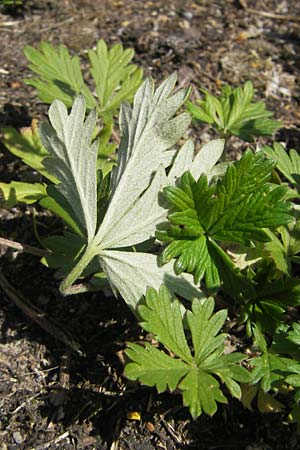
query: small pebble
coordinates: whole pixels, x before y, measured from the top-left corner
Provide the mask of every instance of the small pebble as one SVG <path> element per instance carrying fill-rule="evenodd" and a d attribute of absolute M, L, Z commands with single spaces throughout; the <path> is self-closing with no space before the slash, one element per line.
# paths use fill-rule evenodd
<path fill-rule="evenodd" d="M 24 441 L 23 440 L 22 436 L 19 431 L 17 431 L 13 433 L 13 438 L 16 444 L 20 444 Z"/>
<path fill-rule="evenodd" d="M 184 18 L 188 19 L 186 20 L 191 20 L 193 17 L 193 13 L 189 11 L 184 11 L 186 12 L 182 12 L 184 13 L 182 14 Z"/>

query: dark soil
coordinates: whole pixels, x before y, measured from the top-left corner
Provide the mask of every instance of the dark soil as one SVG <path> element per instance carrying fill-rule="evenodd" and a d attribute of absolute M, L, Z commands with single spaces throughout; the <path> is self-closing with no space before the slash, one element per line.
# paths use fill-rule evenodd
<path fill-rule="evenodd" d="M 115 300 L 107 292 L 61 298 L 57 288 L 58 282 L 53 273 L 40 265 L 36 257 L 2 249 L 1 267 L 12 286 L 0 295 L 0 450 L 27 449 L 122 449 L 126 450 L 179 449 L 300 449 L 300 438 L 294 426 L 289 424 L 285 414 L 263 414 L 246 410 L 236 401 L 221 407 L 212 419 L 204 415 L 193 423 L 186 408 L 182 408 L 180 396 L 167 394 L 157 395 L 155 391 L 127 381 L 122 374 L 126 341 L 139 341 L 142 333 L 133 317 L 121 299 Z M 180 84 L 200 86 L 217 92 L 223 82 L 237 85 L 250 78 L 254 83 L 258 98 L 266 98 L 267 105 L 284 124 L 276 138 L 300 150 L 299 82 L 300 78 L 300 5 L 298 1 L 274 0 L 243 1 L 137 0 L 23 0 L 23 6 L 0 6 L 1 67 L 0 72 L 0 125 L 28 126 L 33 118 L 44 117 L 48 107 L 37 99 L 34 89 L 25 85 L 23 79 L 32 76 L 22 51 L 26 44 L 36 45 L 42 40 L 54 43 L 63 43 L 86 60 L 86 51 L 102 37 L 110 44 L 120 42 L 136 51 L 135 61 L 158 80 L 177 69 Z M 32 210 L 21 207 L 0 213 L 1 236 L 37 246 L 32 225 Z M 79 355 L 58 339 L 38 326 L 11 301 L 12 295 L 22 295 L 43 311 L 47 320 L 61 329 L 80 345 L 83 355 Z M 26 176 L 26 169 L 2 148 L 4 154 L 1 160 L 0 177 L 6 179 Z M 38 217 L 39 232 L 44 235 L 51 220 L 40 211 Z M 208 138 L 206 128 L 195 128 L 198 143 Z"/>

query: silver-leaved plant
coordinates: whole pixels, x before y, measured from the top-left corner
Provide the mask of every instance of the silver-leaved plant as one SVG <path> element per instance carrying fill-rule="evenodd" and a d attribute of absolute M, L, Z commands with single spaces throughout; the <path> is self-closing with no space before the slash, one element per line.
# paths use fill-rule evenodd
<path fill-rule="evenodd" d="M 133 107 L 126 103 L 121 106 L 119 123 L 121 134 L 121 141 L 118 153 L 118 161 L 113 170 L 110 181 L 108 206 L 102 222 L 98 224 L 96 164 L 97 143 L 91 141 L 96 123 L 96 114 L 92 111 L 86 117 L 86 101 L 81 95 L 76 98 L 69 115 L 65 105 L 56 99 L 49 108 L 50 124 L 44 122 L 39 129 L 41 140 L 49 155 L 44 161 L 45 168 L 59 181 L 54 189 L 58 191 L 57 201 L 62 196 L 86 238 L 86 244 L 83 252 L 78 256 L 76 264 L 63 281 L 60 288 L 62 293 L 67 294 L 71 285 L 80 277 L 91 261 L 98 263 L 99 267 L 105 274 L 114 292 L 118 292 L 133 309 L 146 291 L 147 285 L 157 289 L 164 283 L 170 291 L 190 299 L 203 296 L 201 292 L 194 284 L 191 276 L 187 274 L 176 276 L 173 270 L 173 261 L 161 268 L 157 263 L 157 255 L 131 250 L 137 245 L 155 237 L 156 226 L 166 220 L 167 209 L 161 201 L 159 194 L 165 186 L 171 185 L 188 169 L 197 177 L 204 172 L 210 177 L 214 175 L 214 168 L 223 151 L 224 140 L 213 141 L 205 145 L 194 160 L 194 149 L 192 141 L 187 141 L 177 153 L 173 147 L 188 129 L 191 119 L 187 112 L 176 114 L 187 98 L 188 89 L 181 89 L 173 94 L 176 78 L 175 74 L 168 77 L 155 91 L 153 79 L 146 79 L 135 95 Z"/>

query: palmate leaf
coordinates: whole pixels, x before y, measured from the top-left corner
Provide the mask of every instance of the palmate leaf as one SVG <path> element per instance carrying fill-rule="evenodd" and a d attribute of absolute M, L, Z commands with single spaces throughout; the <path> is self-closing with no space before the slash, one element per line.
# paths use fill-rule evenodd
<path fill-rule="evenodd" d="M 175 180 L 180 177 L 184 170 L 189 168 L 196 173 L 202 173 L 201 163 L 206 164 L 204 168 L 208 174 L 212 173 L 215 163 L 220 156 L 224 147 L 224 140 L 214 140 L 202 147 L 194 161 L 193 156 L 194 147 L 191 141 L 187 141 L 179 150 L 167 176 L 162 164 L 157 170 L 149 187 L 134 204 L 130 210 L 121 221 L 112 226 L 109 235 L 112 236 L 111 247 L 125 247 L 134 243 L 139 243 L 154 236 L 155 229 L 157 224 L 165 220 L 167 212 L 166 206 L 161 200 L 160 193 L 165 186 L 175 184 Z M 203 158 L 199 162 L 199 153 L 203 153 Z M 211 154 L 207 157 L 209 150 Z"/>
<path fill-rule="evenodd" d="M 67 48 L 62 45 L 55 47 L 48 43 L 42 42 L 38 50 L 30 46 L 26 46 L 24 52 L 26 56 L 31 63 L 29 66 L 39 77 L 25 80 L 26 83 L 34 87 L 38 90 L 38 94 L 41 100 L 46 103 L 51 103 L 56 99 L 61 100 L 67 107 L 71 106 L 76 96 L 81 93 L 85 98 L 88 108 L 91 109 L 97 106 L 96 101 L 83 79 L 80 67 L 80 62 L 77 56 L 71 57 Z"/>
<path fill-rule="evenodd" d="M 237 353 L 224 355 L 224 346 L 225 334 L 219 334 L 228 314 L 224 309 L 214 314 L 214 299 L 194 300 L 192 306 L 192 310 L 187 312 L 187 323 L 192 339 L 194 350 L 193 355 L 189 348 L 183 325 L 180 304 L 177 299 L 172 299 L 166 287 L 162 286 L 158 292 L 151 288 L 147 290 L 145 303 L 139 307 L 139 314 L 142 319 L 141 325 L 146 331 L 151 332 L 164 347 L 173 353 L 173 358 L 161 350 L 155 348 L 149 344 L 144 347 L 136 344 L 130 343 L 126 352 L 131 361 L 125 368 L 125 375 L 130 379 L 138 380 L 149 386 L 156 386 L 160 393 L 168 388 L 171 392 L 177 388 L 182 392 L 184 405 L 189 407 L 192 417 L 196 418 L 203 412 L 212 416 L 217 411 L 217 402 L 228 403 L 222 391 L 217 377 L 225 383 L 231 394 L 237 398 L 241 397 L 241 392 L 238 382 L 245 382 L 250 381 L 251 377 L 245 368 L 238 364 L 244 359 L 243 355 Z"/>
<path fill-rule="evenodd" d="M 170 205 L 169 223 L 165 225 L 163 230 L 157 231 L 157 238 L 168 244 L 160 257 L 163 264 L 174 258 L 178 258 L 174 266 L 176 274 L 186 271 L 193 274 L 196 283 L 204 277 L 209 288 L 217 287 L 221 279 L 229 292 L 234 295 L 249 283 L 234 266 L 227 254 L 223 251 L 218 242 L 223 241 L 235 242 L 247 246 L 250 241 L 268 241 L 269 237 L 263 228 L 276 227 L 285 224 L 292 220 L 290 203 L 282 201 L 286 188 L 281 186 L 277 187 L 268 183 L 273 166 L 272 162 L 265 160 L 262 153 L 253 154 L 250 150 L 245 152 L 241 160 L 229 166 L 224 177 L 215 184 L 208 185 L 206 176 L 202 174 L 197 183 L 189 172 L 184 173 L 177 187 L 165 187 L 164 193 Z"/>
<path fill-rule="evenodd" d="M 186 142 L 178 152 L 173 162 L 168 174 L 168 185 L 174 185 L 177 179 L 185 172 L 189 169 L 194 178 L 198 179 L 201 174 L 205 173 L 209 181 L 215 176 L 218 175 L 224 171 L 224 164 L 222 163 L 217 164 L 223 153 L 225 145 L 225 139 L 214 139 L 203 145 L 194 158 L 194 143 L 189 138 Z"/>
<path fill-rule="evenodd" d="M 203 295 L 193 284 L 191 276 L 176 277 L 171 263 L 168 267 L 159 268 L 157 264 L 157 256 L 144 253 L 138 248 L 140 244 L 154 237 L 156 226 L 166 215 L 167 209 L 160 204 L 159 193 L 164 185 L 171 182 L 165 172 L 165 167 L 170 166 L 175 156 L 179 167 L 181 158 L 172 147 L 186 130 L 190 122 L 190 116 L 185 113 L 173 117 L 186 98 L 187 90 L 180 90 L 172 96 L 176 76 L 170 76 L 155 92 L 152 79 L 146 80 L 137 93 L 132 110 L 127 103 L 123 108 L 121 123 L 122 137 L 117 164 L 110 179 L 106 177 L 101 179 L 97 197 L 96 192 L 96 161 L 97 143 L 91 143 L 96 118 L 93 110 L 85 120 L 85 99 L 81 96 L 77 97 L 69 115 L 64 105 L 56 100 L 50 108 L 49 114 L 52 125 L 42 125 L 40 131 L 42 140 L 50 155 L 44 162 L 45 166 L 60 182 L 48 190 L 49 196 L 45 201 L 45 205 L 63 218 L 74 231 L 87 241 L 85 248 L 78 253 L 77 261 L 60 286 L 61 292 L 65 294 L 70 292 L 69 288 L 79 277 L 84 276 L 84 269 L 91 263 L 97 261 L 97 268 L 104 271 L 115 293 L 119 292 L 133 309 L 144 294 L 148 284 L 158 288 L 164 282 L 171 291 L 190 299 Z M 178 170 L 174 169 L 173 178 L 179 177 Z M 136 248 L 136 252 L 129 252 L 131 246 Z M 96 221 L 101 224 L 97 230 Z"/>
<path fill-rule="evenodd" d="M 295 256 L 300 253 L 300 222 L 299 218 L 296 218 L 295 221 L 289 224 L 284 227 L 280 227 L 278 231 L 280 233 L 284 249 L 286 255 L 291 258 Z"/>
<path fill-rule="evenodd" d="M 267 272 L 260 274 L 259 278 L 255 276 L 253 280 L 255 284 L 254 295 L 247 299 L 247 303 L 244 307 L 240 317 L 243 317 L 243 321 L 249 320 L 248 321 L 256 324 L 263 332 L 267 332 L 271 334 L 277 329 L 279 324 L 284 320 L 283 314 L 290 307 L 298 307 L 300 304 L 300 286 L 298 278 L 282 278 L 273 280 Z"/>
<path fill-rule="evenodd" d="M 130 102 L 142 81 L 143 71 L 135 65 L 130 63 L 134 55 L 134 49 L 123 49 L 122 44 L 116 44 L 109 50 L 105 42 L 102 38 L 97 44 L 96 50 L 90 50 L 88 53 L 91 64 L 91 72 L 96 85 L 96 91 L 99 102 L 99 111 L 101 115 L 114 114 L 124 100 Z"/>
<path fill-rule="evenodd" d="M 91 143 L 91 141 L 96 121 L 96 114 L 94 109 L 85 120 L 86 107 L 84 97 L 78 96 L 74 103 L 69 116 L 65 106 L 62 102 L 58 100 L 53 103 L 49 110 L 49 117 L 52 124 L 44 123 L 40 125 L 40 136 L 43 144 L 50 155 L 43 162 L 47 170 L 57 178 L 60 183 L 54 187 L 64 196 L 73 211 L 78 221 L 85 230 L 89 241 L 94 237 L 97 219 L 96 203 L 97 199 L 96 167 L 97 149 L 97 142 Z"/>
<path fill-rule="evenodd" d="M 282 324 L 276 331 L 274 335 L 271 347 L 271 352 L 279 354 L 289 355 L 298 360 L 300 360 L 300 323 L 293 323 L 290 328 L 287 324 Z"/>
<path fill-rule="evenodd" d="M 274 347 L 269 348 L 263 335 L 258 327 L 254 325 L 253 330 L 255 340 L 261 352 L 261 355 L 256 357 L 249 361 L 250 364 L 253 368 L 251 372 L 252 378 L 252 383 L 255 384 L 259 382 L 261 389 L 265 392 L 276 389 L 284 382 L 294 387 L 299 387 L 300 375 L 300 364 L 298 360 L 276 353 Z"/>
<path fill-rule="evenodd" d="M 204 100 L 198 100 L 196 105 L 189 102 L 188 109 L 196 120 L 214 125 L 220 132 L 222 136 L 235 135 L 246 141 L 253 141 L 253 136 L 261 136 L 270 135 L 281 126 L 281 122 L 269 118 L 274 114 L 266 109 L 264 102 L 259 102 L 253 103 L 254 90 L 251 82 L 247 81 L 244 86 L 233 89 L 228 86 L 224 87 L 219 97 L 214 96 L 205 90 L 201 90 L 205 95 Z"/>
<path fill-rule="evenodd" d="M 263 146 L 262 150 L 266 155 L 268 157 L 275 161 L 276 161 L 276 169 L 295 187 L 299 190 L 300 184 L 300 155 L 296 150 L 292 149 L 288 151 L 279 143 L 275 142 L 273 145 L 273 148 L 269 146 Z"/>
<path fill-rule="evenodd" d="M 61 100 L 68 108 L 72 105 L 75 98 L 80 94 L 84 96 L 88 110 L 96 108 L 99 115 L 108 123 L 112 120 L 112 116 L 119 108 L 122 101 L 131 101 L 142 80 L 143 71 L 135 65 L 130 63 L 135 53 L 132 49 L 123 49 L 122 45 L 116 44 L 109 50 L 105 42 L 102 38 L 97 44 L 96 49 L 88 52 L 91 65 L 91 73 L 95 83 L 98 102 L 84 81 L 80 66 L 80 59 L 76 56 L 71 57 L 67 48 L 61 44 L 55 47 L 48 43 L 42 42 L 37 50 L 29 45 L 25 49 L 25 54 L 31 64 L 29 66 L 39 77 L 25 80 L 27 84 L 35 87 L 41 100 L 47 103 L 51 103 L 56 99 Z"/>
<path fill-rule="evenodd" d="M 170 165 L 174 156 L 173 146 L 185 132 L 190 123 L 190 117 L 186 112 L 173 117 L 186 98 L 188 92 L 185 88 L 180 90 L 175 94 L 171 95 L 176 82 L 176 75 L 172 75 L 166 80 L 154 91 L 154 80 L 148 79 L 144 82 L 135 95 L 133 109 L 127 104 L 122 105 L 120 116 L 120 125 L 122 137 L 118 153 L 118 162 L 116 167 L 112 170 L 110 203 L 103 221 L 96 236 L 96 240 L 102 248 L 113 248 L 124 247 L 142 242 L 153 236 L 156 225 L 165 214 L 165 209 L 158 203 L 158 196 L 165 179 L 164 168 Z"/>

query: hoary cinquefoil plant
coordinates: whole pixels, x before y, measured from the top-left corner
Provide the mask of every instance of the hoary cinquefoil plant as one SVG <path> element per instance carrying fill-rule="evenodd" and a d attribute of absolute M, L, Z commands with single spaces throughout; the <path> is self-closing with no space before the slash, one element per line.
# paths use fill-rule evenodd
<path fill-rule="evenodd" d="M 187 154 L 192 153 L 192 147 L 189 143 L 175 155 L 175 151 L 171 149 L 186 130 L 190 122 L 190 116 L 186 113 L 173 116 L 186 99 L 187 89 L 181 89 L 175 94 L 171 95 L 176 80 L 176 76 L 171 76 L 154 92 L 152 79 L 146 80 L 136 93 L 132 109 L 128 104 L 123 104 L 120 113 L 120 127 L 122 137 L 118 153 L 118 162 L 112 172 L 106 196 L 108 205 L 101 222 L 97 213 L 97 188 L 95 164 L 97 152 L 97 142 L 91 143 L 96 117 L 95 111 L 91 111 L 85 120 L 85 101 L 82 96 L 76 97 L 69 116 L 63 102 L 55 101 L 48 112 L 51 124 L 43 123 L 40 128 L 41 141 L 51 157 L 44 159 L 45 168 L 59 181 L 53 188 L 67 204 L 86 242 L 74 266 L 61 285 L 61 291 L 66 294 L 69 288 L 81 275 L 90 263 L 101 268 L 107 276 L 112 286 L 118 290 L 127 303 L 134 307 L 149 284 L 157 288 L 164 281 L 171 291 L 190 297 L 200 294 L 191 283 L 191 278 L 187 277 L 177 278 L 172 269 L 172 264 L 165 268 L 157 266 L 156 256 L 128 249 L 153 238 L 157 224 L 164 220 L 167 210 L 159 201 L 158 193 L 168 184 L 173 182 L 180 175 Z M 165 170 L 171 163 L 175 156 L 173 165 L 167 176 Z M 218 141 L 217 146 L 222 147 Z"/>
<path fill-rule="evenodd" d="M 273 158 L 272 149 L 266 148 L 257 154 L 247 151 L 239 161 L 229 165 L 217 164 L 224 150 L 224 139 L 215 140 L 204 146 L 195 158 L 193 144 L 188 140 L 177 153 L 173 147 L 189 126 L 190 118 L 187 113 L 175 114 L 187 97 L 188 91 L 183 89 L 172 95 L 176 77 L 171 75 L 155 92 L 152 79 L 146 80 L 135 95 L 133 107 L 123 103 L 119 119 L 122 136 L 115 169 L 105 177 L 96 171 L 99 146 L 95 133 L 97 118 L 95 108 L 86 116 L 89 105 L 84 91 L 73 101 L 70 115 L 63 101 L 55 100 L 49 110 L 50 124 L 42 124 L 31 137 L 39 144 L 38 169 L 50 182 L 45 188 L 44 205 L 62 217 L 69 228 L 62 236 L 55 236 L 42 241 L 53 252 L 45 257 L 49 265 L 63 268 L 66 276 L 60 287 L 64 295 L 73 291 L 72 284 L 80 277 L 94 274 L 94 278 L 107 279 L 115 292 L 119 292 L 130 307 L 138 314 L 144 328 L 155 335 L 163 348 L 130 344 L 127 353 L 132 362 L 126 368 L 127 376 L 157 387 L 159 391 L 177 389 L 182 392 L 184 402 L 195 418 L 203 411 L 211 415 L 216 411 L 217 403 L 228 401 L 219 385 L 221 380 L 234 397 L 239 398 L 262 379 L 254 394 L 271 402 L 268 391 L 278 389 L 278 380 L 297 389 L 298 364 L 293 359 L 295 354 L 287 353 L 290 365 L 280 378 L 267 375 L 279 370 L 277 366 L 287 361 L 280 356 L 273 358 L 274 364 L 267 371 L 265 362 L 273 350 L 253 327 L 255 320 L 261 329 L 273 335 L 283 324 L 282 314 L 288 306 L 300 305 L 299 285 L 293 276 L 291 264 L 297 262 L 296 213 L 292 216 L 290 200 L 298 197 L 297 186 L 292 189 L 276 179 L 277 185 L 271 183 L 276 162 L 278 170 L 290 181 L 288 174 L 295 181 L 295 154 L 291 154 L 291 164 L 280 165 L 280 158 Z M 198 287 L 200 279 L 203 289 L 212 294 L 220 288 L 236 302 L 235 308 L 241 312 L 241 321 L 247 321 L 249 336 L 253 332 L 261 355 L 251 362 L 242 354 L 235 352 L 227 354 L 224 346 L 225 334 L 220 333 L 228 314 L 225 309 L 214 314 L 214 299 L 205 297 Z M 156 231 L 156 238 L 167 244 L 157 265 L 157 255 L 150 252 Z M 191 310 L 185 308 L 174 297 L 174 293 L 193 301 Z M 7 199 L 14 196 L 13 185 L 6 190 L 2 187 Z M 145 302 L 137 310 L 136 306 L 146 292 Z M 240 254 L 245 256 L 243 264 L 235 257 Z M 273 320 L 270 330 L 265 315 Z M 191 338 L 193 346 L 192 353 L 188 344 Z M 288 336 L 293 332 L 284 329 Z M 269 384 L 263 381 L 269 376 Z"/>
<path fill-rule="evenodd" d="M 43 102 L 51 104 L 55 99 L 61 100 L 67 107 L 71 107 L 76 97 L 80 94 L 84 97 L 88 111 L 95 109 L 100 120 L 93 132 L 93 137 L 97 136 L 98 147 L 97 152 L 97 166 L 104 176 L 109 172 L 116 159 L 115 152 L 118 144 L 114 138 L 114 117 L 119 111 L 121 103 L 125 101 L 131 102 L 135 93 L 142 81 L 143 70 L 131 62 L 134 56 L 134 49 L 124 49 L 121 44 L 115 44 L 110 49 L 102 38 L 97 44 L 94 49 L 88 50 L 89 70 L 87 74 L 91 79 L 89 85 L 85 82 L 80 65 L 80 60 L 77 55 L 71 56 L 67 48 L 63 45 L 54 46 L 46 42 L 42 42 L 37 49 L 26 45 L 25 54 L 30 63 L 29 67 L 35 75 L 24 81 L 37 89 L 38 96 Z M 12 153 L 45 178 L 53 182 L 53 176 L 44 168 L 42 161 L 48 153 L 41 143 L 35 119 L 31 128 L 24 128 L 19 132 L 12 127 L 1 127 L 2 142 Z M 48 196 L 44 183 L 27 183 L 23 181 L 13 181 L 9 183 L 0 182 L 0 187 L 4 193 L 5 205 L 11 207 L 20 202 L 31 204 L 40 201 L 41 205 L 59 215 L 62 211 L 52 197 Z"/>

